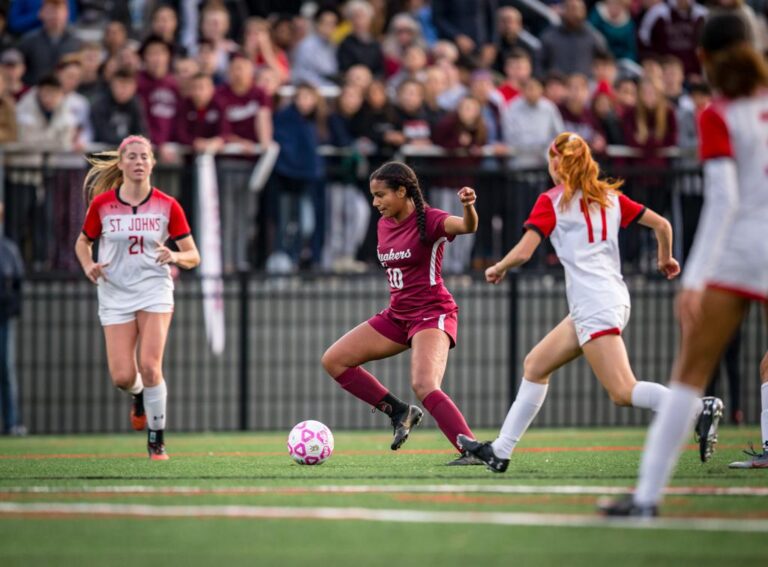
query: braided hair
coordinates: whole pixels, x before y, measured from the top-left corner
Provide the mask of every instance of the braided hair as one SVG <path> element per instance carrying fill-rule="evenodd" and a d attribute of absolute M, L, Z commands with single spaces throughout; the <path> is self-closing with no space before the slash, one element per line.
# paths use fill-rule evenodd
<path fill-rule="evenodd" d="M 425 206 L 427 205 L 420 187 L 418 179 L 412 168 L 402 162 L 392 161 L 384 164 L 374 171 L 370 177 L 370 181 L 379 181 L 384 182 L 389 189 L 396 190 L 400 187 L 404 187 L 406 191 L 406 196 L 412 199 L 415 207 L 417 223 L 421 242 L 426 242 L 427 238 L 426 233 L 426 219 Z"/>

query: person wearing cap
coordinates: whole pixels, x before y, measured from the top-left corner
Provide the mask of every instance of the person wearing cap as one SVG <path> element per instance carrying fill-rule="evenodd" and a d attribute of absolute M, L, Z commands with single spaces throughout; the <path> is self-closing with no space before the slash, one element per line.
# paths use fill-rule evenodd
<path fill-rule="evenodd" d="M 81 43 L 68 25 L 69 9 L 66 0 L 43 0 L 38 14 L 42 24 L 42 28 L 26 33 L 19 42 L 18 48 L 23 54 L 26 65 L 26 72 L 23 79 L 26 84 L 35 84 L 44 76 L 54 71 L 56 64 L 63 55 L 79 51 Z"/>
<path fill-rule="evenodd" d="M 18 49 L 12 48 L 3 52 L 0 56 L 0 72 L 3 76 L 5 80 L 5 89 L 14 99 L 17 103 L 30 88 L 22 79 L 26 71 L 23 55 Z"/>

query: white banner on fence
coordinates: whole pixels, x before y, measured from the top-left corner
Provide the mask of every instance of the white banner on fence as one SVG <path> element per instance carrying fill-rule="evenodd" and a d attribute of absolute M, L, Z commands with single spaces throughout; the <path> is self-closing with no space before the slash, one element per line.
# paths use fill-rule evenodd
<path fill-rule="evenodd" d="M 196 237 L 201 253 L 200 273 L 202 278 L 203 308 L 207 339 L 213 353 L 221 356 L 225 347 L 225 330 L 223 292 L 221 234 L 219 199 L 215 160 L 213 154 L 205 153 L 196 158 L 198 186 L 198 233 Z"/>

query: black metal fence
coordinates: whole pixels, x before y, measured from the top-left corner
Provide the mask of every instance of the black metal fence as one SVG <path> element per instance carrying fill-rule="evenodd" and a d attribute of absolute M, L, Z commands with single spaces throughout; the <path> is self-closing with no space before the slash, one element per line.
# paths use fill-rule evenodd
<path fill-rule="evenodd" d="M 169 391 L 169 428 L 194 431 L 287 429 L 300 420 L 314 417 L 335 428 L 378 428 L 386 426 L 384 418 L 340 389 L 324 372 L 319 362 L 322 353 L 337 337 L 387 304 L 387 290 L 383 276 L 269 278 L 244 274 L 225 281 L 226 350 L 223 356 L 215 357 L 207 346 L 199 280 L 183 279 L 177 284 L 177 304 L 164 365 Z M 25 286 L 25 311 L 18 328 L 18 363 L 24 421 L 33 433 L 113 432 L 128 430 L 128 398 L 110 386 L 93 285 L 86 282 L 38 279 Z M 512 275 L 506 285 L 492 286 L 467 276 L 449 277 L 447 283 L 460 307 L 459 344 L 450 356 L 444 386 L 474 427 L 497 427 L 502 422 L 522 371 L 523 355 L 567 313 L 563 281 L 557 274 L 525 273 Z M 676 326 L 672 314 L 673 283 L 638 275 L 628 279 L 634 310 L 625 338 L 637 379 L 667 382 L 675 347 Z M 556 373 L 546 403 L 536 423 L 542 426 L 600 426 L 646 424 L 649 412 L 613 406 L 582 359 Z M 759 418 L 758 364 L 766 342 L 764 326 L 756 308 L 744 323 L 741 357 L 743 375 L 741 384 L 746 422 L 756 423 Z M 409 385 L 409 353 L 368 366 L 395 394 L 414 400 Z"/>

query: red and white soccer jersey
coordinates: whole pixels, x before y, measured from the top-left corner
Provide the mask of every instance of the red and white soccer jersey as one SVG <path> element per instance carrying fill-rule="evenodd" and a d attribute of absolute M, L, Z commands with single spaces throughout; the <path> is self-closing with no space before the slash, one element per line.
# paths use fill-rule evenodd
<path fill-rule="evenodd" d="M 728 290 L 753 299 L 768 300 L 768 90 L 755 96 L 733 100 L 717 100 L 703 111 L 699 119 L 700 153 L 704 163 L 705 201 L 691 254 L 683 269 L 683 286 L 692 290 L 710 286 Z"/>
<path fill-rule="evenodd" d="M 437 208 L 425 207 L 426 225 L 426 242 L 420 241 L 416 212 L 398 224 L 394 219 L 383 217 L 379 220 L 377 253 L 381 265 L 386 269 L 390 288 L 390 310 L 396 317 L 404 319 L 420 319 L 449 313 L 458 309 L 450 293 L 444 285 L 441 273 L 444 244 L 453 240 L 454 236 L 445 233 L 444 222 L 450 214 Z"/>
<path fill-rule="evenodd" d="M 88 208 L 82 232 L 91 240 L 99 239 L 98 263 L 110 263 L 104 270 L 105 277 L 98 280 L 99 311 L 104 323 L 104 313 L 131 313 L 158 305 L 173 305 L 173 283 L 169 266 L 156 264 L 156 250 L 159 243 L 163 243 L 169 238 L 177 240 L 189 235 L 190 229 L 183 210 L 176 200 L 153 187 L 145 200 L 135 207 L 121 200 L 118 189 L 110 190 L 95 197 Z"/>
<path fill-rule="evenodd" d="M 581 190 L 577 190 L 564 210 L 560 210 L 564 189 L 560 185 L 540 195 L 524 226 L 537 232 L 543 237 L 549 237 L 565 270 L 567 298 L 571 317 L 577 325 L 602 311 L 620 306 L 630 307 L 629 293 L 621 275 L 618 231 L 640 218 L 645 210 L 643 206 L 622 194 L 613 194 L 609 196 L 610 207 L 602 207 L 595 203 L 585 206 Z"/>

